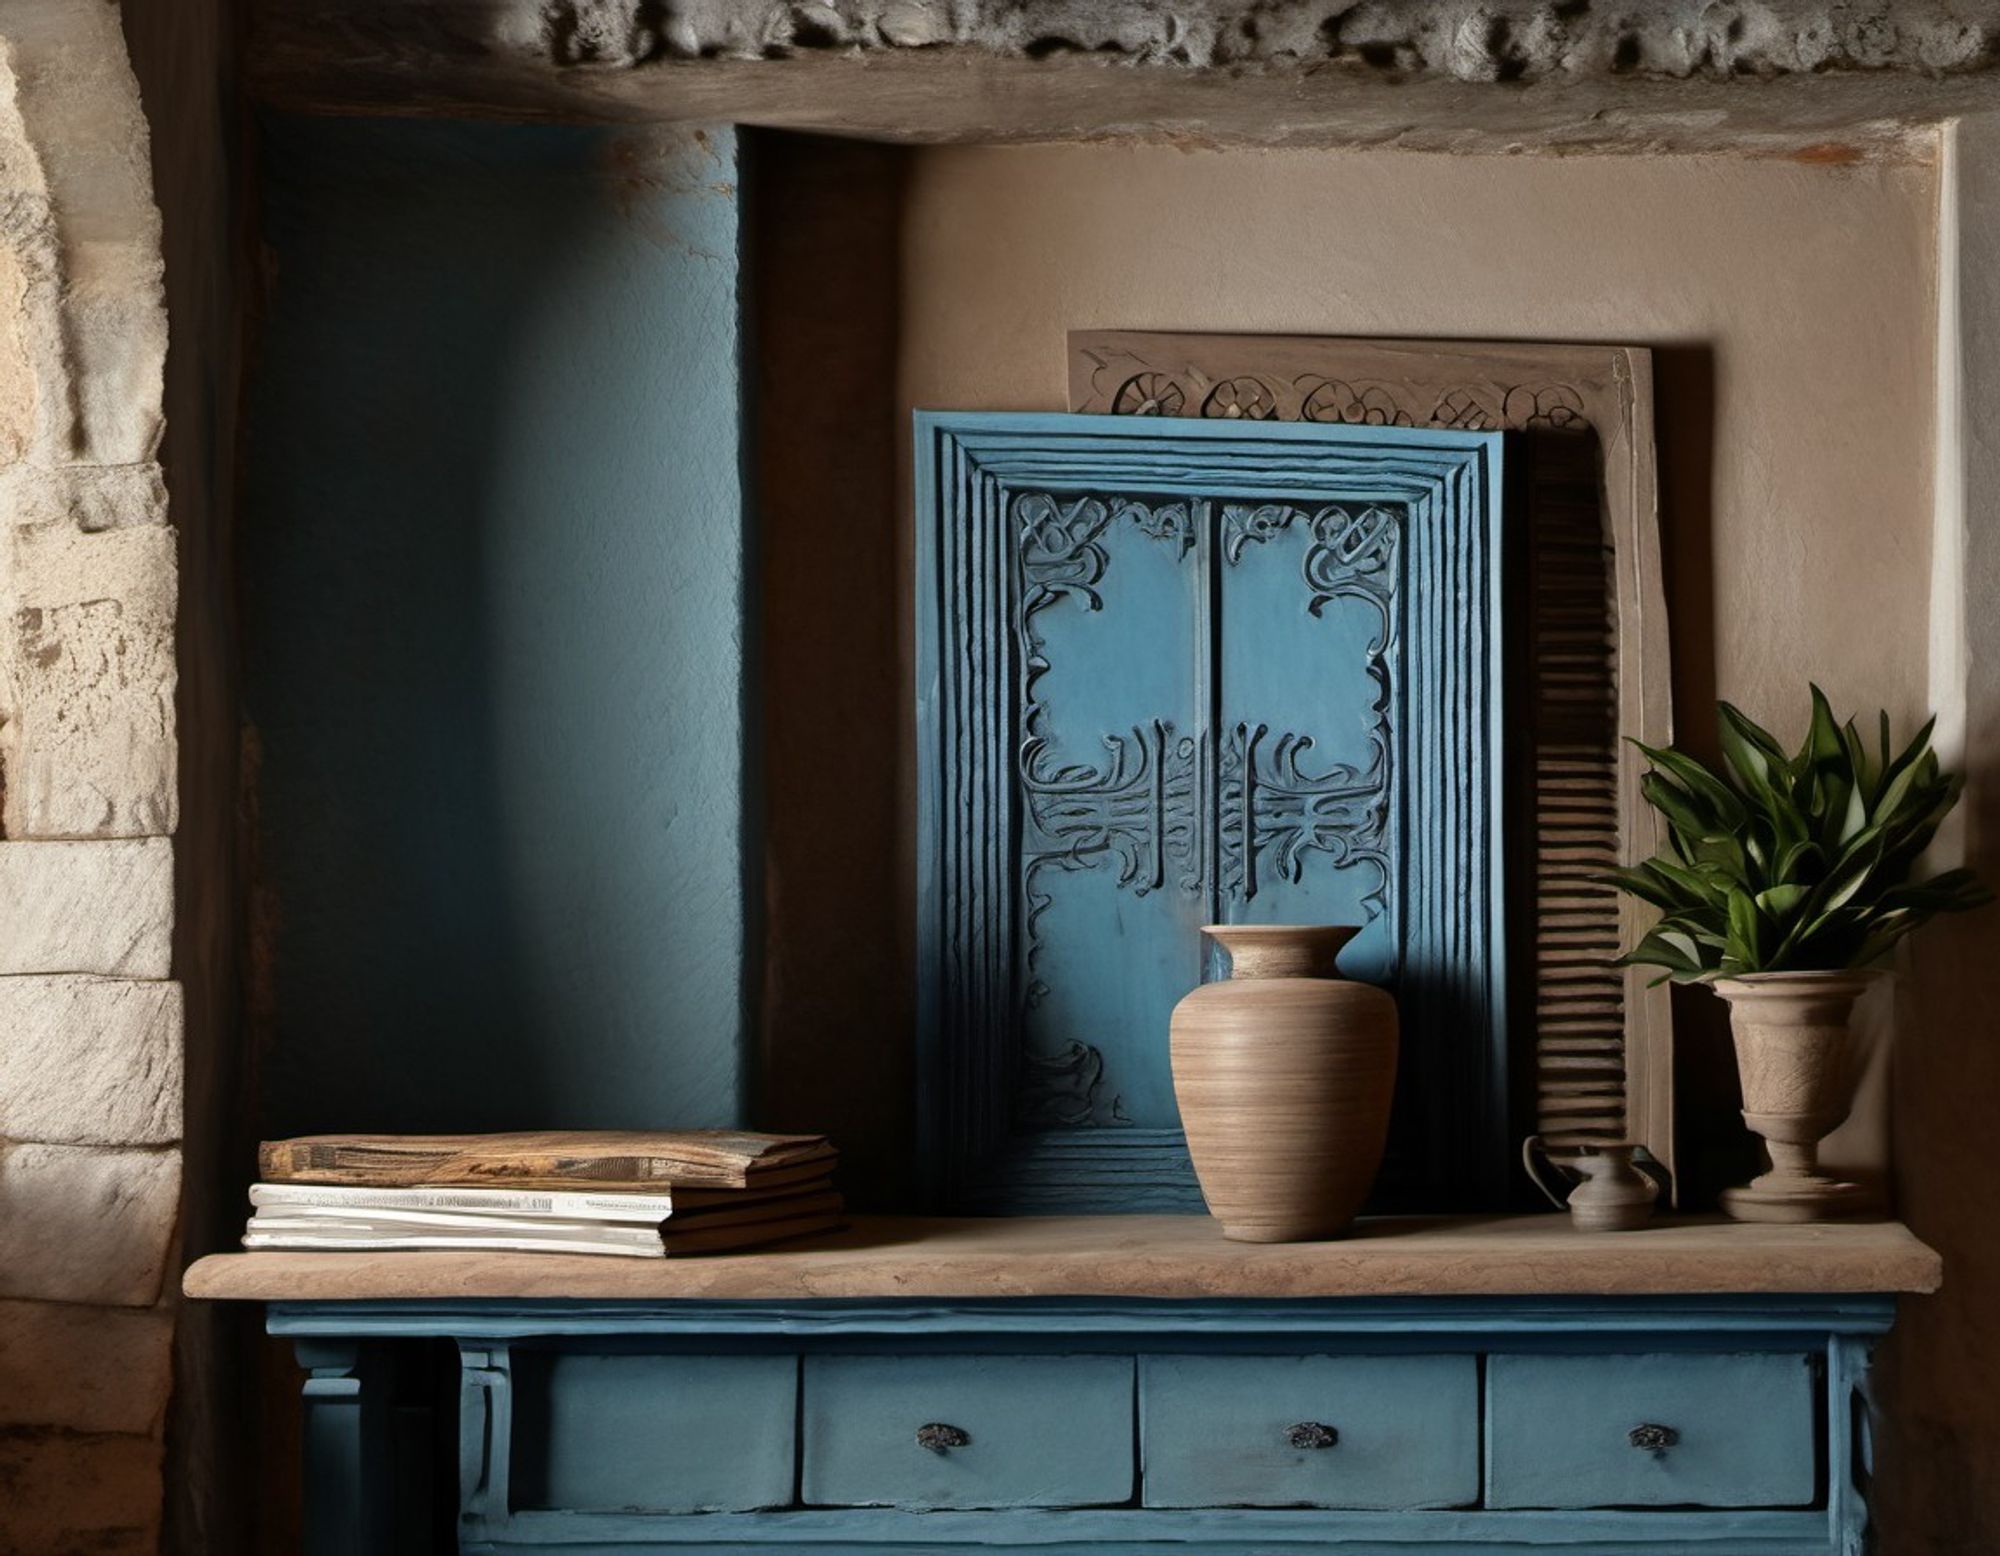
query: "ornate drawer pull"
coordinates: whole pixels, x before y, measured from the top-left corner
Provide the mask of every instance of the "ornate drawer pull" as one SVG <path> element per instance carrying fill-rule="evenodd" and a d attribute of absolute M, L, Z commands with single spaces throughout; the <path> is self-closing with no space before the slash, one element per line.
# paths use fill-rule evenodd
<path fill-rule="evenodd" d="M 1285 1436 L 1291 1447 L 1298 1449 L 1326 1449 L 1335 1446 L 1340 1438 L 1338 1432 L 1334 1427 L 1317 1422 L 1301 1422 L 1292 1425 L 1286 1429 Z"/>
<path fill-rule="evenodd" d="M 953 1449 L 967 1447 L 971 1440 L 969 1434 L 959 1427 L 943 1423 L 927 1423 L 916 1429 L 915 1440 L 918 1446 L 941 1456 Z"/>
<path fill-rule="evenodd" d="M 1628 1433 L 1628 1440 L 1633 1447 L 1658 1454 L 1678 1444 L 1680 1437 L 1678 1431 L 1673 1427 L 1649 1423 L 1636 1426 Z"/>

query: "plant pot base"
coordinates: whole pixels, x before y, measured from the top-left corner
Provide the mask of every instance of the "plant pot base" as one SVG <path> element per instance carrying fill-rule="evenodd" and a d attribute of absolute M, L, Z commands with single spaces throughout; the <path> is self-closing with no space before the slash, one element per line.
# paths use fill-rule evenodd
<path fill-rule="evenodd" d="M 1852 1213 L 1863 1205 L 1866 1195 L 1859 1184 L 1826 1178 L 1777 1178 L 1771 1174 L 1742 1187 L 1725 1190 L 1721 1197 L 1723 1209 L 1733 1219 L 1746 1222 L 1795 1224 L 1835 1218 Z"/>

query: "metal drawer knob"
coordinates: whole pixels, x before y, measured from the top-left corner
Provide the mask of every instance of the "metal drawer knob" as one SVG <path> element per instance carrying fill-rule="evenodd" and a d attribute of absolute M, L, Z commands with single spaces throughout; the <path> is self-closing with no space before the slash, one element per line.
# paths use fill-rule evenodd
<path fill-rule="evenodd" d="M 931 1452 L 942 1456 L 951 1450 L 968 1446 L 971 1440 L 967 1432 L 954 1425 L 933 1422 L 922 1425 L 916 1430 L 915 1439 L 917 1445 Z"/>
<path fill-rule="evenodd" d="M 1326 1449 L 1335 1446 L 1340 1438 L 1338 1432 L 1334 1427 L 1317 1422 L 1301 1422 L 1292 1425 L 1286 1429 L 1285 1436 L 1290 1446 L 1296 1449 Z"/>
<path fill-rule="evenodd" d="M 1635 1426 L 1628 1434 L 1628 1440 L 1634 1448 L 1658 1454 L 1676 1445 L 1680 1439 L 1678 1431 L 1670 1426 L 1648 1423 Z"/>

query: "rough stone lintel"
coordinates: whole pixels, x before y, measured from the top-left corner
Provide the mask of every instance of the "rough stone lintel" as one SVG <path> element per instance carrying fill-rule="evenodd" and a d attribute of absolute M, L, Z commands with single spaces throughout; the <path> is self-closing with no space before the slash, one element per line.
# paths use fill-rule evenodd
<path fill-rule="evenodd" d="M 2000 1 L 1669 0 L 1647 5 L 1537 0 L 1060 0 L 694 0 L 664 8 L 651 0 L 264 0 L 249 63 L 254 92 L 269 103 L 310 110 L 761 124 L 900 141 L 994 141 L 1132 137 L 1205 144 L 1387 146 L 1446 151 L 1740 151 L 1834 162 L 1925 157 L 1937 123 L 2000 102 Z"/>
<path fill-rule="evenodd" d="M 71 1145 L 166 1145 L 179 1141 L 182 1125 L 183 999 L 178 983 L 50 974 L 0 978 L 0 1082 L 0 1138 Z"/>
<path fill-rule="evenodd" d="M 2000 5 L 1929 0 L 1883 0 L 1857 5 L 1830 0 L 1747 0 L 1719 7 L 1708 0 L 1651 0 L 1645 4 L 1559 4 L 1552 0 L 1292 0 L 1274 5 L 1268 0 L 1049 0 L 1030 6 L 1011 0 L 692 0 L 664 9 L 646 0 L 496 0 L 490 11 L 494 39 L 559 63 L 637 64 L 659 59 L 770 58 L 805 53 L 956 47 L 1030 58 L 1065 52 L 1104 53 L 1140 63 L 1184 68 L 1351 63 L 1386 73 L 1497 82 L 1598 75 L 1754 77 L 1844 69 L 1934 72 L 1987 68 L 2000 30 Z M 430 4 L 439 19 L 469 8 Z"/>
<path fill-rule="evenodd" d="M 0 842 L 0 977 L 23 974 L 86 973 L 129 979 L 164 979 L 169 975 L 174 914 L 173 848 L 169 839 Z"/>

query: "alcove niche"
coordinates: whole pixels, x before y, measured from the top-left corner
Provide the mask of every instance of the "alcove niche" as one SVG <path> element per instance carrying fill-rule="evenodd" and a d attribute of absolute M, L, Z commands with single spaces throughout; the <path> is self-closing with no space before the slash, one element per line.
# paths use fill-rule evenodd
<path fill-rule="evenodd" d="M 1753 713 L 1790 728 L 1807 664 L 1840 703 L 1917 716 L 1925 697 L 1934 169 L 1911 159 L 1833 167 L 1741 156 L 1458 157 L 1382 151 L 1184 149 L 1159 145 L 895 146 L 771 132 L 664 132 L 272 117 L 261 128 L 261 234 L 271 264 L 249 435 L 241 582 L 257 852 L 253 1020 L 265 1055 L 260 1130 L 752 1123 L 835 1133 L 860 1204 L 914 1203 L 914 759 L 910 420 L 913 409 L 1062 410 L 1069 402 L 1067 335 L 1090 328 L 1616 344 L 1651 348 L 1675 706 L 1700 711 L 1722 684 Z M 1742 1168 L 1727 1055 L 1705 1005 L 1678 1010 L 1683 1189 L 1695 1197 Z M 1854 633 L 1838 607 L 1866 584 L 1871 630 Z"/>

